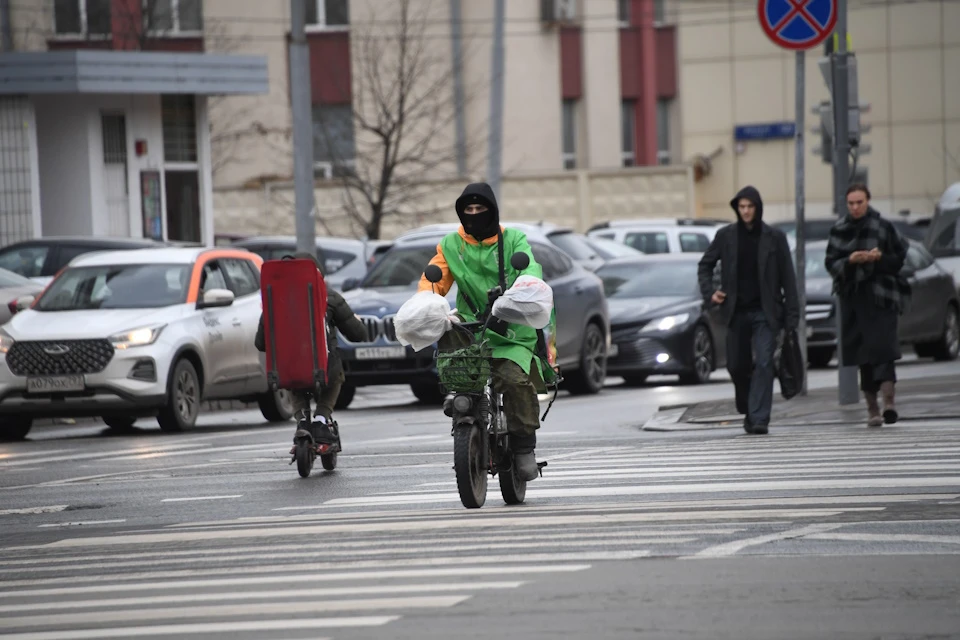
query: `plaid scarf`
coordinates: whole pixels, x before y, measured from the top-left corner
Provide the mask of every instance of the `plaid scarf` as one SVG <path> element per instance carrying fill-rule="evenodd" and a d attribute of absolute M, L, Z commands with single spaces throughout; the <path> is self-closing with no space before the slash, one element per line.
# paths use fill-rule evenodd
<path fill-rule="evenodd" d="M 834 279 L 833 293 L 837 295 L 848 295 L 863 286 L 870 286 L 876 303 L 880 307 L 898 309 L 902 314 L 909 302 L 912 288 L 902 275 L 878 272 L 876 263 L 849 264 L 848 257 L 856 251 L 867 251 L 878 248 L 884 256 L 899 257 L 902 263 L 907 251 L 906 244 L 892 225 L 883 219 L 877 211 L 870 208 L 865 216 L 857 220 L 848 214 L 834 225 L 830 232 L 826 253 L 825 265 Z"/>

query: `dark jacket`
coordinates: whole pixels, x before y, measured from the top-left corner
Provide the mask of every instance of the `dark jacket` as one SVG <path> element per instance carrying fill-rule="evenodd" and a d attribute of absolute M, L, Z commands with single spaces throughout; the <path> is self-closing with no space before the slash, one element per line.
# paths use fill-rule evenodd
<path fill-rule="evenodd" d="M 328 331 L 328 378 L 332 379 L 340 375 L 343 370 L 342 363 L 338 350 L 337 330 L 341 331 L 347 339 L 353 342 L 366 342 L 368 339 L 365 326 L 355 314 L 341 294 L 328 288 L 327 295 L 327 311 L 326 316 Z M 262 352 L 266 352 L 265 343 L 263 314 L 261 314 L 255 340 L 255 347 Z M 322 265 L 313 257 L 319 268 L 323 272 Z M 297 254 L 297 257 L 312 257 L 312 256 Z"/>
<path fill-rule="evenodd" d="M 708 305 L 712 305 L 710 298 L 717 289 L 714 279 L 715 266 L 720 263 L 720 289 L 728 295 L 719 310 L 724 323 L 730 325 L 737 305 L 737 274 L 739 268 L 755 268 L 760 277 L 761 307 L 772 329 L 776 332 L 785 327 L 794 329 L 798 326 L 800 312 L 795 272 L 791 254 L 785 233 L 762 222 L 763 205 L 758 191 L 752 187 L 745 187 L 730 203 L 738 218 L 738 222 L 725 226 L 719 230 L 699 263 L 698 277 L 701 294 Z M 748 198 L 757 205 L 757 215 L 755 223 L 761 225 L 758 253 L 757 265 L 738 265 L 738 226 L 740 222 L 737 204 L 741 198 Z"/>

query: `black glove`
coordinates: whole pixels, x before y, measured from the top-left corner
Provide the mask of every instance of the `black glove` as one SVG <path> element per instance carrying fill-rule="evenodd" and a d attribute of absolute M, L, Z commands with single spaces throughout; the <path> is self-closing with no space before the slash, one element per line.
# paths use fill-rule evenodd
<path fill-rule="evenodd" d="M 502 336 L 506 337 L 509 326 L 507 322 L 497 317 L 493 317 L 488 325 L 488 329 Z"/>

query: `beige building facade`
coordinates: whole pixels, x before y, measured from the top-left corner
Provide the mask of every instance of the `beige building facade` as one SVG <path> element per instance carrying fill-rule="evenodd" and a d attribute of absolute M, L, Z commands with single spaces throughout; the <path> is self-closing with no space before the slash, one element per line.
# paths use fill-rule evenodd
<path fill-rule="evenodd" d="M 909 209 L 912 217 L 929 216 L 945 188 L 960 179 L 960 3 L 938 0 L 872 2 L 849 0 L 849 28 L 858 68 L 860 102 L 871 106 L 861 119 L 873 128 L 862 137 L 873 149 L 859 161 L 868 168 L 868 181 L 877 209 L 890 215 Z M 794 216 L 795 145 L 792 140 L 751 141 L 738 146 L 734 139 L 734 126 L 795 120 L 795 56 L 770 42 L 758 24 L 755 2 L 719 1 L 679 3 L 677 15 L 682 152 L 684 159 L 720 152 L 712 159 L 712 172 L 697 183 L 697 211 L 702 216 L 732 216 L 728 202 L 740 186 L 753 183 L 763 195 L 769 221 Z M 821 139 L 809 130 L 820 122 L 809 109 L 829 96 L 816 61 L 824 55 L 822 46 L 806 53 L 806 196 L 808 217 L 823 217 L 832 214 L 832 171 L 813 150 Z"/>

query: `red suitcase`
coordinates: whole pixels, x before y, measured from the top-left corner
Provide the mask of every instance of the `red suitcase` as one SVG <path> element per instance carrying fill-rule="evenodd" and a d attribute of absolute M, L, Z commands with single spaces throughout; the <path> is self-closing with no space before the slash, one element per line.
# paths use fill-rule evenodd
<path fill-rule="evenodd" d="M 261 292 L 263 308 L 267 379 L 271 389 L 301 390 L 318 392 L 327 382 L 327 362 L 328 358 L 326 324 L 327 290 L 323 277 L 311 259 L 283 259 L 264 262 L 261 272 Z"/>

